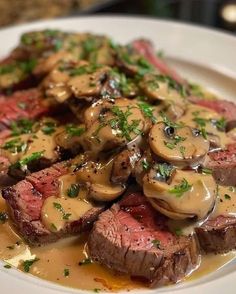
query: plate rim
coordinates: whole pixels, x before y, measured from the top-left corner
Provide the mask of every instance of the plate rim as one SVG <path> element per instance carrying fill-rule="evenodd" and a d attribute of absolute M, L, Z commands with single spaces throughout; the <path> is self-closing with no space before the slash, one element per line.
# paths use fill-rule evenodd
<path fill-rule="evenodd" d="M 0 35 L 9 31 L 13 31 L 16 29 L 22 31 L 22 32 L 27 30 L 34 29 L 35 26 L 42 26 L 55 25 L 55 27 L 60 23 L 73 21 L 71 20 L 77 21 L 89 19 L 98 19 L 123 20 L 137 19 L 150 22 L 166 24 L 173 26 L 178 26 L 181 30 L 181 28 L 185 28 L 192 29 L 210 34 L 214 34 L 216 37 L 219 36 L 227 39 L 236 44 L 236 37 L 232 34 L 225 32 L 221 30 L 215 30 L 211 28 L 206 27 L 188 23 L 189 22 L 182 22 L 165 19 L 135 15 L 109 14 L 100 14 L 96 15 L 84 15 L 60 18 L 52 20 L 35 21 L 28 23 L 4 27 L 5 28 L 0 29 Z M 41 293 L 49 294 L 54 293 L 88 293 L 92 291 L 73 289 L 55 284 L 30 275 L 26 278 L 26 274 L 14 269 L 10 270 L 14 272 L 12 274 L 8 270 L 0 268 L 0 282 L 6 277 L 12 276 L 17 280 L 21 279 L 27 284 L 29 280 L 31 286 L 32 285 L 36 286 L 35 290 L 35 294 Z M 172 289 L 168 287 L 163 292 L 169 293 L 173 293 L 173 291 L 182 291 L 182 293 L 199 293 L 198 290 L 200 289 L 198 284 L 191 283 L 192 285 L 188 284 L 187 288 L 178 288 Z M 157 291 L 157 289 L 153 290 L 144 289 L 144 290 L 139 290 L 134 292 L 147 293 L 153 293 Z M 232 272 L 227 275 L 227 277 L 234 276 L 232 282 L 233 282 L 236 276 L 236 272 Z M 220 281 L 226 277 L 222 277 L 217 279 Z M 33 287 L 29 286 L 29 292 Z M 126 291 L 122 291 L 119 293 L 127 293 Z M 209 284 L 213 281 L 208 281 L 207 284 Z M 0 266 L 5 263 L 0 262 Z M 199 286 L 206 285 L 204 283 Z M 36 289 L 40 291 L 36 293 Z M 13 284 L 13 291 L 15 286 Z M 26 294 L 28 294 L 28 288 L 27 290 Z M 236 67 L 235 70 L 236 73 Z"/>

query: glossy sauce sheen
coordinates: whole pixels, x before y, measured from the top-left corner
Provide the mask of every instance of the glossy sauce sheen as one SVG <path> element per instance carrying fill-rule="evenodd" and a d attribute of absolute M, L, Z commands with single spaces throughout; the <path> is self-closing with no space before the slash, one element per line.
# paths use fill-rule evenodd
<path fill-rule="evenodd" d="M 132 280 L 127 276 L 116 273 L 104 267 L 94 263 L 82 265 L 78 265 L 87 258 L 86 247 L 86 236 L 69 238 L 49 245 L 38 247 L 31 247 L 25 244 L 19 235 L 15 231 L 13 226 L 9 221 L 4 224 L 1 224 L 0 237 L 0 259 L 13 266 L 23 271 L 22 261 L 32 259 L 36 256 L 40 260 L 35 262 L 30 269 L 30 273 L 37 277 L 69 287 L 97 291 L 97 289 L 108 291 L 130 290 L 143 287 L 142 284 Z M 220 268 L 232 260 L 236 257 L 236 252 L 219 255 L 211 255 L 203 256 L 200 267 L 189 276 L 185 281 L 191 281 L 201 277 Z M 6 209 L 4 201 L 0 198 L 0 211 L 5 211 Z M 69 276 L 65 277 L 64 272 L 65 268 L 69 270 Z"/>

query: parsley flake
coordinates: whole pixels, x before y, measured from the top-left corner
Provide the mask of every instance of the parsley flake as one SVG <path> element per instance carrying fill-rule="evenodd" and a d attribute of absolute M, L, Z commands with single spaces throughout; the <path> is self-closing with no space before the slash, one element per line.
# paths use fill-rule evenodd
<path fill-rule="evenodd" d="M 180 197 L 186 192 L 190 190 L 192 187 L 184 177 L 179 185 L 175 185 L 174 188 L 170 189 L 169 188 L 169 193 L 174 194 L 175 194 L 175 196 L 179 198 Z"/>

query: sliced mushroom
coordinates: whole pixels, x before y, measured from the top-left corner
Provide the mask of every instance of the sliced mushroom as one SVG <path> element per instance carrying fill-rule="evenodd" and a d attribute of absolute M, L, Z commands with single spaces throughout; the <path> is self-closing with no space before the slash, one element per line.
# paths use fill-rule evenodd
<path fill-rule="evenodd" d="M 37 76 L 43 76 L 53 70 L 56 65 L 62 60 L 67 61 L 75 60 L 71 53 L 64 51 L 60 51 L 53 54 L 48 57 L 39 59 L 39 61 L 33 71 L 33 73 Z"/>
<path fill-rule="evenodd" d="M 83 139 L 83 135 L 85 131 L 85 126 L 83 125 L 67 124 L 64 129 L 63 127 L 60 132 L 58 132 L 55 136 L 55 141 L 56 145 L 66 150 L 70 150 L 75 153 L 77 153 L 77 151 L 81 149 L 81 142 Z"/>
<path fill-rule="evenodd" d="M 198 105 L 189 104 L 186 109 L 185 113 L 180 119 L 180 121 L 189 126 L 193 128 L 196 128 L 202 131 L 205 135 L 206 139 L 210 141 L 211 148 L 225 148 L 225 146 L 229 144 L 229 139 L 225 130 L 227 126 L 226 120 L 222 116 L 222 115 L 218 113 L 211 109 Z"/>
<path fill-rule="evenodd" d="M 83 146 L 85 150 L 89 150 L 97 153 L 126 145 L 139 139 L 143 133 L 147 132 L 151 125 L 151 121 L 147 118 L 145 118 L 139 106 L 134 102 L 127 99 L 121 99 L 121 98 L 109 103 L 107 100 L 96 103 L 96 105 L 92 105 L 85 113 L 85 123 L 88 129 L 84 137 Z"/>
<path fill-rule="evenodd" d="M 94 96 L 99 96 L 101 92 L 102 88 L 102 86 L 106 80 L 110 68 L 106 66 L 94 65 L 88 64 L 86 65 L 82 65 L 74 69 L 74 74 L 73 75 L 69 80 L 67 84 L 70 89 L 75 97 L 85 99 L 89 101 L 93 99 Z M 77 75 L 76 73 L 77 70 Z"/>
<path fill-rule="evenodd" d="M 149 136 L 149 143 L 152 150 L 155 154 L 161 158 L 178 166 L 186 166 L 195 165 L 201 161 L 207 153 L 209 149 L 209 142 L 201 136 L 200 132 L 194 130 L 187 126 L 172 125 L 168 125 L 164 122 L 160 122 L 152 127 Z"/>
<path fill-rule="evenodd" d="M 143 189 L 144 193 L 155 209 L 156 209 L 167 216 L 173 219 L 184 219 L 191 218 L 204 219 L 213 208 L 215 203 L 216 195 L 216 183 L 211 175 L 207 175 L 199 174 L 193 171 L 174 170 L 167 181 L 164 181 L 158 177 L 159 170 L 151 169 L 147 175 L 146 174 L 143 180 Z"/>
<path fill-rule="evenodd" d="M 184 86 L 179 84 L 175 81 L 169 77 L 167 76 L 150 73 L 145 75 L 140 83 L 141 88 L 148 97 L 151 100 L 172 101 L 176 103 L 181 105 L 185 103 L 184 99 L 186 95 Z"/>
<path fill-rule="evenodd" d="M 114 159 L 112 170 L 111 181 L 113 183 L 125 184 L 130 176 L 134 170 L 136 162 L 138 161 L 141 155 L 139 150 L 136 146 L 131 150 L 127 150 L 129 149 L 124 150 L 117 155 Z"/>
<path fill-rule="evenodd" d="M 110 181 L 113 163 L 113 159 L 109 160 L 111 161 L 101 163 L 101 162 L 97 163 L 90 161 L 81 167 L 76 173 L 78 183 L 86 184 L 89 192 L 89 197 L 95 200 L 100 201 L 110 201 L 115 199 L 123 193 L 126 189 L 125 185 L 118 184 L 114 184 Z"/>

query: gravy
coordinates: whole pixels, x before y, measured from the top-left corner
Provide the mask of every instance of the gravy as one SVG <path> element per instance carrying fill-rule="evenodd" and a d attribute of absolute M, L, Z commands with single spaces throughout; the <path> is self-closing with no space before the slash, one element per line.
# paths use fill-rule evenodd
<path fill-rule="evenodd" d="M 4 224 L 0 224 L 0 259 L 13 266 L 23 271 L 22 261 L 36 258 L 40 259 L 32 265 L 30 269 L 31 274 L 45 280 L 69 287 L 76 288 L 98 292 L 99 290 L 108 291 L 130 290 L 143 287 L 141 283 L 132 280 L 126 275 L 116 273 L 98 264 L 93 263 L 89 263 L 89 259 L 85 262 L 87 257 L 86 246 L 87 241 L 86 236 L 68 238 L 48 245 L 37 247 L 31 247 L 25 244 L 21 238 L 14 230 L 15 229 L 9 221 Z M 186 282 L 194 280 L 219 269 L 225 265 L 236 257 L 236 252 L 230 252 L 230 253 L 219 255 L 210 254 L 202 257 L 201 264 L 199 268 L 186 278 Z M 6 207 L 3 199 L 0 199 L 0 211 L 6 211 Z M 69 269 L 69 275 L 65 277 L 65 270 Z"/>

